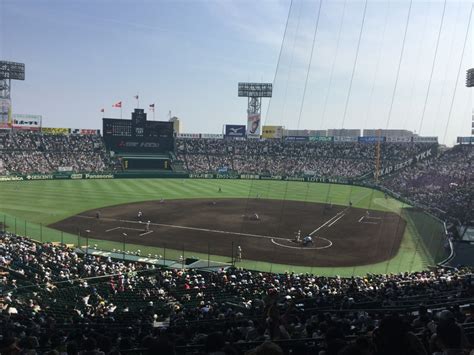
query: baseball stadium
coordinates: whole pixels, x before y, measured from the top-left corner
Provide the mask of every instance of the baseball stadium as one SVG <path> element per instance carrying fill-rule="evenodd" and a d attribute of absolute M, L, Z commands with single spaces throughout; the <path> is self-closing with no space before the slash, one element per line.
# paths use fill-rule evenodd
<path fill-rule="evenodd" d="M 27 26 L 21 31 L 12 19 L 45 14 L 55 5 L 48 0 L 41 6 L 25 1 L 4 4 L 9 49 L 0 55 L 21 61 L 0 59 L 0 354 L 370 354 L 471 354 L 474 349 L 474 112 L 471 116 L 474 69 L 468 69 L 472 37 L 472 5 L 443 3 L 333 2 L 294 0 L 271 5 L 251 4 L 256 12 L 280 9 L 266 19 L 269 25 L 277 17 L 279 52 L 261 57 L 276 61 L 276 69 L 261 69 L 274 80 L 232 81 L 233 100 L 228 98 L 229 88 L 218 84 L 237 75 L 216 69 L 203 87 L 199 72 L 208 72 L 199 45 L 173 40 L 169 51 L 178 57 L 164 59 L 156 53 L 149 56 L 164 65 L 159 74 L 198 71 L 180 79 L 204 105 L 197 108 L 185 89 L 178 101 L 170 95 L 180 93 L 174 82 L 161 91 L 178 112 L 197 112 L 193 118 L 160 113 L 151 94 L 130 92 L 127 74 L 120 85 L 111 73 L 125 66 L 116 56 L 107 64 L 98 57 L 90 57 L 90 70 L 103 70 L 110 84 L 98 83 L 93 93 L 82 90 L 82 103 L 111 100 L 111 111 L 102 107 L 96 115 L 82 116 L 86 108 L 66 112 L 63 104 L 49 105 L 47 86 L 67 101 L 73 85 L 58 86 L 54 75 L 71 72 L 58 65 L 42 93 L 37 81 L 50 66 L 40 69 L 34 58 L 22 50 L 23 31 L 33 36 L 35 30 Z M 213 33 L 205 47 L 219 44 L 223 69 L 230 63 L 244 79 L 261 61 L 253 42 L 234 42 L 239 49 L 253 48 L 257 58 L 237 65 L 225 53 L 227 38 L 246 31 L 241 23 L 228 33 L 227 24 L 215 24 L 222 10 L 232 23 L 249 3 L 229 2 L 224 4 L 197 2 L 186 9 L 163 2 L 138 4 L 140 8 L 194 18 L 192 25 L 182 19 L 159 30 L 145 19 L 132 24 L 119 9 L 108 21 L 112 32 L 130 36 L 145 53 L 152 53 L 141 36 L 149 36 L 162 45 L 181 36 L 207 37 L 207 26 L 200 27 L 197 15 L 204 16 Z M 97 18 L 91 15 L 89 25 L 75 19 L 87 18 L 89 12 L 62 4 L 53 10 L 85 32 L 80 34 L 48 15 L 39 21 L 46 27 L 37 31 L 62 43 L 64 32 L 77 37 L 79 50 L 101 44 L 86 33 L 95 29 Z M 150 81 L 157 69 L 137 64 L 133 80 Z M 111 85 L 123 88 L 133 103 L 98 91 Z M 412 27 L 420 27 L 433 43 L 429 52 L 417 39 Z M 382 65 L 394 70 L 383 100 L 380 94 L 386 85 Z M 408 74 L 421 57 L 428 61 L 428 71 L 422 74 L 418 66 Z M 232 113 L 233 120 L 211 115 L 222 107 Z M 196 56 L 196 63 L 182 61 L 188 50 Z M 439 30 L 431 35 L 427 21 L 438 22 Z M 390 38 L 401 43 L 388 50 L 383 44 Z M 135 17 L 130 2 L 123 2 L 128 16 Z M 40 110 L 42 114 L 21 114 L 17 109 Z M 360 24 L 348 20 L 349 12 L 362 18 Z M 132 64 L 137 59 L 130 53 L 122 53 Z M 447 45 L 443 42 L 448 35 L 458 36 Z M 375 31 L 380 20 L 384 32 Z M 349 43 L 355 52 L 344 52 Z M 448 63 L 444 73 L 439 63 Z M 437 117 L 428 123 L 430 113 Z"/>

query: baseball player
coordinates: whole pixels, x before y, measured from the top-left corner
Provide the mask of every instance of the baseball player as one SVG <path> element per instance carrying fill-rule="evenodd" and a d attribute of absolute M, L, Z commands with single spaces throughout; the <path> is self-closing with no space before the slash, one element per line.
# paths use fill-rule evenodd
<path fill-rule="evenodd" d="M 296 243 L 300 243 L 301 241 L 301 230 L 298 230 L 297 234 L 296 232 L 295 241 Z"/>
<path fill-rule="evenodd" d="M 312 244 L 313 242 L 312 238 L 309 234 L 308 236 L 304 237 L 303 241 L 303 245 L 306 246 L 309 244 Z"/>
<path fill-rule="evenodd" d="M 237 248 L 237 260 L 238 262 L 242 261 L 242 250 L 240 244 Z"/>

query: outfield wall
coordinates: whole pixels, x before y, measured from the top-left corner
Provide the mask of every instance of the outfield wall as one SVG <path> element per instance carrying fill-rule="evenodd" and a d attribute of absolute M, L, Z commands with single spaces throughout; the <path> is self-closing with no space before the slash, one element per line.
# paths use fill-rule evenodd
<path fill-rule="evenodd" d="M 4 176 L 0 176 L 0 182 L 21 181 L 54 180 L 72 180 L 111 179 L 136 178 L 182 178 L 205 179 L 233 179 L 256 180 L 294 181 L 313 182 L 351 184 L 353 180 L 349 179 L 333 178 L 325 178 L 309 176 L 294 176 L 274 175 L 252 174 L 227 174 L 205 173 L 196 174 L 180 173 L 169 171 L 150 172 L 144 171 L 129 172 L 79 173 L 62 172 L 47 174 L 21 174 Z"/>

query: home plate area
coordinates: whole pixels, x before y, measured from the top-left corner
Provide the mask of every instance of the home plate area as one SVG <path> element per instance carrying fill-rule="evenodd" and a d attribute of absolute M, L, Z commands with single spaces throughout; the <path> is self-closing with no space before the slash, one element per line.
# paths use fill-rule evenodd
<path fill-rule="evenodd" d="M 272 243 L 278 246 L 285 248 L 293 249 L 308 250 L 319 250 L 329 248 L 334 244 L 329 239 L 322 237 L 312 237 L 312 242 L 304 247 L 301 242 L 297 242 L 291 239 L 281 239 L 275 240 L 275 238 L 271 239 Z"/>

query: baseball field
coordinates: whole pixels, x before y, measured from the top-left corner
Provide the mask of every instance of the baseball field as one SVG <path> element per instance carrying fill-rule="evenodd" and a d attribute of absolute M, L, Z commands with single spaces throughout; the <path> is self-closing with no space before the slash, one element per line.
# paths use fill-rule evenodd
<path fill-rule="evenodd" d="M 357 186 L 303 182 L 259 180 L 151 179 L 122 179 L 118 180 L 81 180 L 8 182 L 0 184 L 0 223 L 3 228 L 42 241 L 55 241 L 82 246 L 87 245 L 99 250 L 135 253 L 139 249 L 142 256 L 151 255 L 163 259 L 193 258 L 228 263 L 238 260 L 237 247 L 242 247 L 242 260 L 236 261 L 236 266 L 263 271 L 280 272 L 291 271 L 344 276 L 421 270 L 439 261 L 444 253 L 441 235 L 442 229 L 439 223 L 425 214 L 376 190 Z M 314 242 L 306 247 L 294 240 L 299 229 L 302 236 L 311 235 Z M 143 217 L 136 216 L 141 210 Z M 250 218 L 256 214 L 259 219 Z"/>

